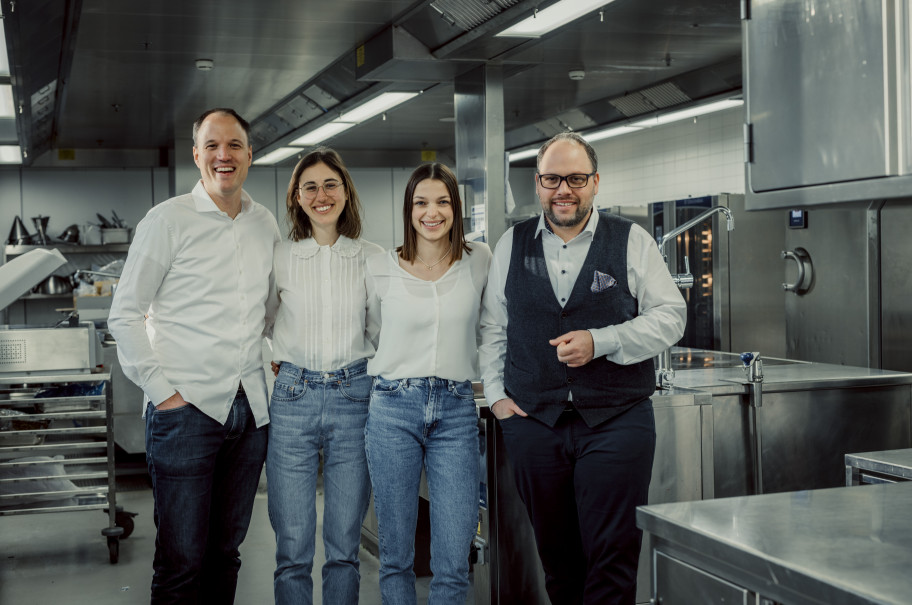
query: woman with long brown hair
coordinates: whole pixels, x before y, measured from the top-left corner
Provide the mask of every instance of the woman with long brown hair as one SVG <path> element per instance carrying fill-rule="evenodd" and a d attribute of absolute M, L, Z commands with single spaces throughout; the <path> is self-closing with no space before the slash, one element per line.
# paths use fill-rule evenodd
<path fill-rule="evenodd" d="M 477 522 L 478 500 L 478 440 L 477 417 L 471 380 L 479 378 L 476 339 L 482 295 L 492 254 L 486 243 L 465 242 L 461 204 L 456 178 L 446 166 L 436 163 L 417 167 L 406 186 L 403 214 L 405 237 L 403 245 L 388 253 L 369 258 L 366 270 L 370 314 L 379 316 L 378 352 L 368 363 L 368 373 L 375 376 L 366 431 L 366 446 L 377 516 L 380 557 L 380 586 L 384 604 L 411 605 L 416 602 L 413 562 L 420 476 L 423 467 L 429 483 L 432 579 L 427 603 L 434 605 L 464 603 L 469 588 L 468 557 Z"/>

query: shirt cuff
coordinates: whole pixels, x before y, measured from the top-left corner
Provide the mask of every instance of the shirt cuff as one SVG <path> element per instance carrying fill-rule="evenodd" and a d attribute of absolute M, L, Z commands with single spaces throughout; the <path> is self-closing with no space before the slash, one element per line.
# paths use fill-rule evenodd
<path fill-rule="evenodd" d="M 605 326 L 607 327 L 596 329 L 588 329 L 593 339 L 593 358 L 598 358 L 614 354 L 620 349 L 620 343 L 615 326 Z"/>
<path fill-rule="evenodd" d="M 486 401 L 489 407 L 498 401 L 507 398 L 508 396 L 505 391 L 504 384 L 500 381 L 492 381 L 490 384 L 486 382 L 484 384 L 484 393 Z"/>
<path fill-rule="evenodd" d="M 162 376 L 155 378 L 143 387 L 143 391 L 153 404 L 157 406 L 170 397 L 174 395 L 177 390 L 171 385 L 169 381 Z"/>

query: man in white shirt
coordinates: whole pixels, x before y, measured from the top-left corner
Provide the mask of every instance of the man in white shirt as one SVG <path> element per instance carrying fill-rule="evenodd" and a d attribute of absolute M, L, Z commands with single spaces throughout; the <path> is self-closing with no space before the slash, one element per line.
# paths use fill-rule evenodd
<path fill-rule="evenodd" d="M 118 355 L 125 375 L 143 389 L 146 399 L 146 455 L 153 488 L 157 532 L 151 603 L 233 603 L 240 561 L 238 549 L 246 533 L 267 448 L 268 404 L 260 343 L 267 325 L 267 309 L 274 309 L 273 246 L 280 237 L 275 217 L 242 189 L 252 158 L 248 123 L 232 109 L 217 108 L 207 111 L 193 124 L 194 158 L 202 177 L 191 193 L 175 197 L 155 206 L 138 225 L 112 305 L 108 324 L 118 344 Z"/>
<path fill-rule="evenodd" d="M 635 526 L 635 507 L 646 503 L 655 446 L 655 425 L 650 397 L 656 388 L 652 357 L 681 338 L 685 323 L 686 304 L 672 280 L 654 241 L 643 229 L 625 219 L 593 210 L 599 179 L 596 153 L 580 135 L 564 132 L 543 145 L 537 157 L 536 189 L 544 213 L 509 229 L 497 244 L 483 301 L 481 361 L 486 399 L 500 422 L 518 490 L 531 519 L 551 601 L 556 605 L 634 605 L 637 568 L 642 533 Z"/>

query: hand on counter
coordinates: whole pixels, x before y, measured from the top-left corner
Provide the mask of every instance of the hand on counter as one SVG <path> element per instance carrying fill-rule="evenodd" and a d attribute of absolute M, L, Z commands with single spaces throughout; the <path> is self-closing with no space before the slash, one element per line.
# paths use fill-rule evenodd
<path fill-rule="evenodd" d="M 176 409 L 188 405 L 179 392 L 174 392 L 176 393 L 156 406 L 156 410 L 161 411 Z"/>
<path fill-rule="evenodd" d="M 556 352 L 558 359 L 561 363 L 565 363 L 569 367 L 580 367 L 592 360 L 594 353 L 594 343 L 591 333 L 587 330 L 578 330 L 569 332 L 549 341 L 552 346 L 556 346 Z"/>
<path fill-rule="evenodd" d="M 505 420 L 516 414 L 526 418 L 527 414 L 523 410 L 519 408 L 512 398 L 505 398 L 497 401 L 490 407 L 491 411 L 498 420 Z"/>

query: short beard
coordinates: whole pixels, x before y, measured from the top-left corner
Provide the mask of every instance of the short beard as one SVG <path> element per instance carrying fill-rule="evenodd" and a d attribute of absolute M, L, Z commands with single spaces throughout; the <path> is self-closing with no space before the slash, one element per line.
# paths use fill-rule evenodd
<path fill-rule="evenodd" d="M 577 205 L 577 209 L 573 216 L 568 217 L 564 219 L 559 219 L 554 213 L 550 204 L 544 212 L 546 217 L 554 226 L 567 228 L 577 226 L 588 218 L 591 208 L 591 207 L 583 209 L 582 203 Z"/>

